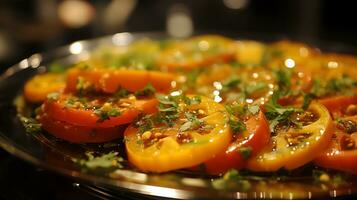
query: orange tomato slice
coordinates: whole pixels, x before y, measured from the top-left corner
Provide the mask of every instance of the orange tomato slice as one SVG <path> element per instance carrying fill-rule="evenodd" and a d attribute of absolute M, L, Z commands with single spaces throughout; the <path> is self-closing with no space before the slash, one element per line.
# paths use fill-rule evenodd
<path fill-rule="evenodd" d="M 87 87 L 91 87 L 96 90 L 111 94 L 116 92 L 118 89 L 123 88 L 129 91 L 133 92 L 144 89 L 148 84 L 152 84 L 155 89 L 160 92 L 168 92 L 171 88 L 171 82 L 174 81 L 175 77 L 173 74 L 155 71 L 134 70 L 124 69 L 115 70 L 111 69 L 107 69 L 97 68 L 88 70 L 84 69 L 73 68 L 67 72 L 67 79 L 66 92 L 76 92 L 78 89 L 78 81 L 80 78 L 83 79 Z"/>
<path fill-rule="evenodd" d="M 65 75 L 60 73 L 48 73 L 44 74 L 40 74 L 33 77 L 28 81 L 26 83 L 24 87 L 24 96 L 27 101 L 34 103 L 40 103 L 44 101 L 49 93 L 62 91 L 65 87 Z"/>

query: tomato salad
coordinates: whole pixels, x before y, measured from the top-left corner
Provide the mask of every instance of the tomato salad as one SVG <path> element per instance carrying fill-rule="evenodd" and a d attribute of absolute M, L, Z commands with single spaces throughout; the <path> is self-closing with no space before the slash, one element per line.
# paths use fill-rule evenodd
<path fill-rule="evenodd" d="M 140 171 L 160 173 L 181 169 L 196 169 L 201 165 L 207 174 L 222 174 L 232 169 L 239 170 L 243 169 L 256 172 L 274 172 L 281 169 L 293 170 L 309 164 L 325 168 L 357 174 L 357 57 L 337 54 L 325 54 L 315 47 L 287 40 L 271 43 L 243 40 L 238 41 L 218 35 L 202 35 L 179 41 L 175 40 L 155 41 L 148 39 L 137 41 L 127 46 L 100 49 L 92 53 L 89 59 L 77 63 L 61 72 L 49 72 L 37 75 L 25 83 L 24 97 L 28 103 L 39 105 L 35 117 L 44 132 L 75 145 L 79 143 L 100 143 L 123 140 L 128 161 Z"/>

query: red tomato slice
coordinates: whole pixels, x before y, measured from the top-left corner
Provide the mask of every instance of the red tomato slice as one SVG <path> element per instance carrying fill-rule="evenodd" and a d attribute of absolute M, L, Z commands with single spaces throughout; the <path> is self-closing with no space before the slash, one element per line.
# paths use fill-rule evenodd
<path fill-rule="evenodd" d="M 357 133 L 354 133 L 350 135 L 345 133 L 339 132 L 338 132 L 332 142 L 329 148 L 319 156 L 314 161 L 316 165 L 323 167 L 339 170 L 346 171 L 352 173 L 357 174 L 357 149 L 355 146 L 353 149 L 349 150 L 345 150 L 341 149 L 341 145 L 340 144 L 344 138 L 349 138 L 355 145 L 357 142 Z"/>
<path fill-rule="evenodd" d="M 320 99 L 319 102 L 325 106 L 330 112 L 340 112 L 346 109 L 347 107 L 348 106 L 352 104 L 357 104 L 357 95 L 353 96 L 335 96 L 327 98 Z"/>
<path fill-rule="evenodd" d="M 233 168 L 238 170 L 244 167 L 247 159 L 243 157 L 241 153 L 238 152 L 241 147 L 251 148 L 252 151 L 250 153 L 251 156 L 255 156 L 263 147 L 269 143 L 270 136 L 270 132 L 268 123 L 262 111 L 256 116 L 254 116 L 248 119 L 245 123 L 247 129 L 249 134 L 246 138 L 242 134 L 238 136 L 238 138 L 230 144 L 226 151 L 216 156 L 205 163 L 206 171 L 212 174 L 218 174 L 226 172 L 228 170 Z"/>
<path fill-rule="evenodd" d="M 96 109 L 93 107 L 103 107 L 105 103 L 101 102 L 97 103 L 98 100 L 89 101 L 89 104 L 97 104 L 95 105 L 90 105 L 89 108 L 85 108 L 79 103 L 74 102 L 68 107 L 68 102 L 73 96 L 65 94 L 61 94 L 59 98 L 54 101 L 49 99 L 44 102 L 43 107 L 43 111 L 55 119 L 73 124 L 79 126 L 102 127 L 111 127 L 132 122 L 141 112 L 146 114 L 156 112 L 157 101 L 156 99 L 136 100 L 125 99 L 124 103 L 119 103 L 113 107 L 118 108 L 120 113 L 116 116 L 110 116 L 103 120 L 95 113 Z M 126 107 L 122 106 L 126 103 Z M 74 97 L 75 100 L 78 97 Z M 79 104 L 78 106 L 75 104 Z"/>
<path fill-rule="evenodd" d="M 51 134 L 58 138 L 74 143 L 100 143 L 109 141 L 118 138 L 122 135 L 124 127 L 120 126 L 102 128 L 98 128 L 83 126 L 77 126 L 64 121 L 57 120 L 51 117 L 47 114 L 41 114 L 39 117 L 39 121 L 41 122 L 42 128 Z"/>

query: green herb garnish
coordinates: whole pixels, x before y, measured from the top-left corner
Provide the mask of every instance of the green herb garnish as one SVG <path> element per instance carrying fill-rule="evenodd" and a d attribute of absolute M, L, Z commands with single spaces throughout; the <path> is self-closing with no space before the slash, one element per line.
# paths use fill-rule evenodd
<path fill-rule="evenodd" d="M 94 156 L 92 152 L 88 152 L 86 153 L 87 159 L 72 159 L 73 161 L 86 169 L 90 169 L 92 170 L 98 168 L 122 168 L 121 162 L 123 161 L 123 158 L 117 155 L 120 155 L 116 152 L 111 152 L 107 154 L 104 154 L 100 156 Z"/>
<path fill-rule="evenodd" d="M 241 154 L 244 160 L 246 160 L 250 158 L 252 151 L 252 147 L 242 147 L 237 150 L 239 154 Z"/>
<path fill-rule="evenodd" d="M 42 129 L 41 130 L 41 125 L 36 119 L 32 118 L 25 117 L 23 116 L 18 116 L 20 117 L 20 121 L 21 121 L 25 128 L 25 131 L 28 133 L 32 134 L 36 134 L 40 133 Z"/>

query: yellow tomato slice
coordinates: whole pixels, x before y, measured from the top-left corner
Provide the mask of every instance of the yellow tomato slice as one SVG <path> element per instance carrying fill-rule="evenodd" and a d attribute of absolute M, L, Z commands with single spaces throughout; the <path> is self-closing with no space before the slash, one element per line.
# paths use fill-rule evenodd
<path fill-rule="evenodd" d="M 191 167 L 202 163 L 213 157 L 227 148 L 231 139 L 231 132 L 227 123 L 227 114 L 223 106 L 206 97 L 201 97 L 201 103 L 194 105 L 188 105 L 183 103 L 179 103 L 179 113 L 180 117 L 176 120 L 175 125 L 168 127 L 155 127 L 149 131 L 145 131 L 144 133 L 140 133 L 138 129 L 133 126 L 128 127 L 125 133 L 125 143 L 129 161 L 142 171 L 159 172 L 164 172 L 172 170 Z M 194 112 L 198 110 L 200 114 L 205 113 L 202 117 L 198 117 L 201 122 L 207 127 L 211 127 L 210 129 L 202 132 L 199 129 L 182 131 L 182 127 L 185 122 L 184 114 L 188 112 Z"/>
<path fill-rule="evenodd" d="M 236 43 L 237 47 L 236 59 L 239 63 L 243 64 L 252 65 L 259 65 L 262 61 L 266 48 L 266 46 L 262 43 L 253 41 L 245 40 L 247 41 L 244 40 L 240 41 L 239 41 Z"/>
<path fill-rule="evenodd" d="M 28 81 L 26 83 L 24 87 L 24 96 L 27 101 L 34 103 L 39 103 L 44 101 L 49 93 L 55 92 L 59 92 L 64 89 L 65 85 L 65 75 L 61 73 L 48 73 L 44 74 L 40 74 L 35 76 Z"/>
<path fill-rule="evenodd" d="M 193 37 L 193 38 L 186 40 L 163 51 L 159 57 L 158 62 L 161 68 L 168 68 L 169 70 L 178 69 L 191 69 L 199 67 L 203 67 L 218 61 L 225 61 L 230 60 L 234 58 L 236 46 L 234 41 L 230 39 L 221 36 L 213 35 L 205 35 L 203 36 Z"/>
<path fill-rule="evenodd" d="M 270 144 L 255 157 L 248 161 L 247 168 L 253 171 L 275 171 L 284 168 L 290 170 L 297 168 L 311 161 L 327 148 L 331 140 L 333 133 L 333 122 L 327 109 L 322 105 L 318 103 L 313 103 L 309 109 L 319 118 L 312 123 L 302 127 L 301 129 L 295 129 L 291 132 L 278 132 L 277 135 L 272 137 Z M 297 137 L 301 135 L 303 138 L 296 138 L 298 143 L 294 145 L 290 145 L 287 139 L 289 133 Z"/>

